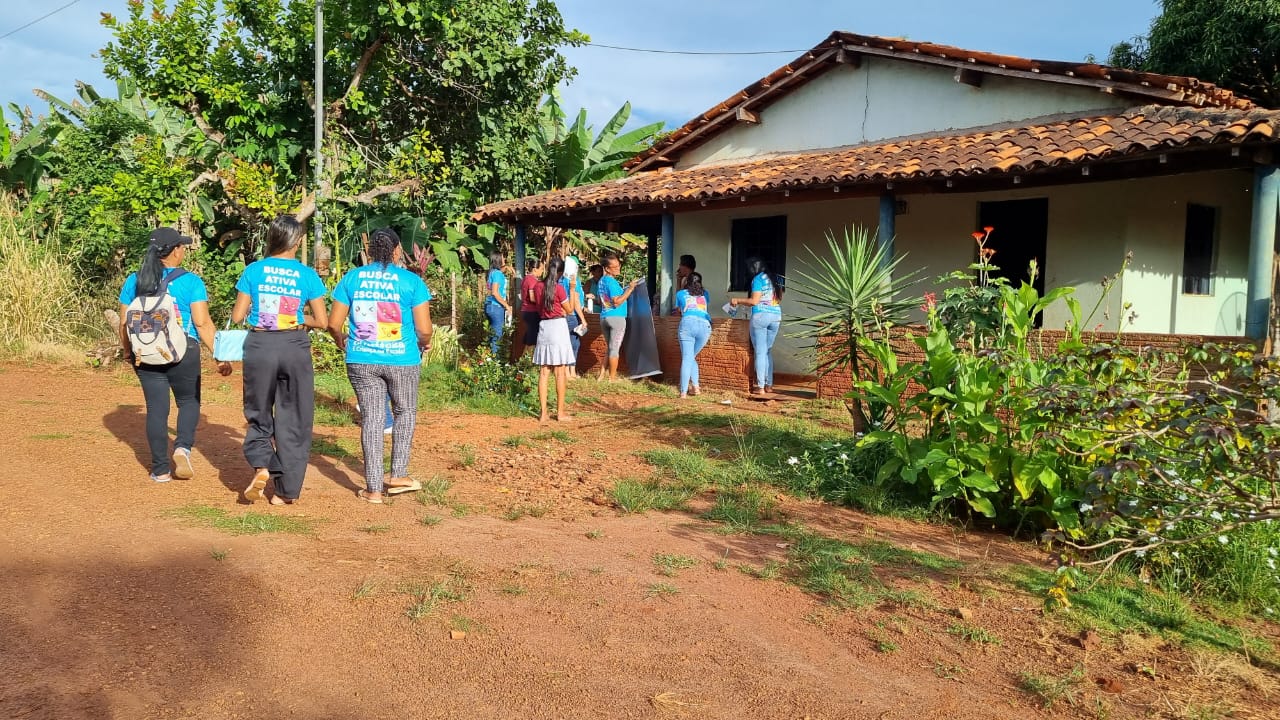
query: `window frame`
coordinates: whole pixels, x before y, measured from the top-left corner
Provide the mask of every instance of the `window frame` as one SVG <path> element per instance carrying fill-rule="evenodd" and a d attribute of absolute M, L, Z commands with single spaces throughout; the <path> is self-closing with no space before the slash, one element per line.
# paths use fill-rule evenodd
<path fill-rule="evenodd" d="M 1220 208 L 1211 205 L 1187 202 L 1184 217 L 1184 228 L 1183 257 L 1179 280 L 1180 294 L 1193 297 L 1214 297 L 1216 290 L 1216 281 L 1218 258 L 1220 246 L 1220 231 L 1221 213 Z M 1207 226 L 1208 230 L 1207 252 L 1202 238 L 1194 238 L 1200 241 L 1193 246 L 1193 230 Z M 1197 286 L 1201 280 L 1207 287 L 1207 291 L 1192 290 L 1194 282 Z M 1204 217 L 1193 218 L 1193 214 L 1207 212 L 1209 215 L 1207 224 Z"/>

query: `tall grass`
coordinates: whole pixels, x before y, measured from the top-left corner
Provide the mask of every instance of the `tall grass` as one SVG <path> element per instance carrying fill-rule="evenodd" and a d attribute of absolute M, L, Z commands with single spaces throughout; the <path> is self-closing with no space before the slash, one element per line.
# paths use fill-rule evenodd
<path fill-rule="evenodd" d="M 44 241 L 39 237 L 33 222 L 23 214 L 15 198 L 7 194 L 0 194 L 0 351 L 19 354 L 64 355 L 55 350 L 81 344 L 88 338 L 101 333 L 92 322 L 93 306 L 91 295 L 76 272 L 71 258 L 52 241 Z"/>

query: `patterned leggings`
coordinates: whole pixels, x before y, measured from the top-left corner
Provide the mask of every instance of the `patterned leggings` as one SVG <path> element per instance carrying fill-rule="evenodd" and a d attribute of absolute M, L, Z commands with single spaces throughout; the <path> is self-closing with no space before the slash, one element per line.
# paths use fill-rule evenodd
<path fill-rule="evenodd" d="M 419 366 L 347 364 L 347 374 L 362 409 L 361 428 L 361 442 L 367 491 L 380 494 L 383 490 L 383 461 L 386 402 L 389 393 L 394 420 L 393 431 L 391 477 L 400 478 L 407 476 L 412 440 L 415 427 L 420 370 Z"/>

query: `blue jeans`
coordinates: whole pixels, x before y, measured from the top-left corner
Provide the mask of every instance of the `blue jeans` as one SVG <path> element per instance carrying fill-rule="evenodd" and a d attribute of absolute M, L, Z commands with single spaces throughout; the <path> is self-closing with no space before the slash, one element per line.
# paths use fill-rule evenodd
<path fill-rule="evenodd" d="M 576 313 L 569 313 L 566 317 L 566 321 L 570 334 L 570 339 L 574 360 L 574 365 L 570 367 L 576 368 L 576 364 L 580 349 L 581 339 L 573 330 L 580 324 L 578 317 Z"/>
<path fill-rule="evenodd" d="M 753 348 L 756 377 L 756 387 L 773 386 L 773 364 L 771 356 L 771 350 L 779 330 L 781 322 L 780 314 L 768 313 L 754 313 L 750 320 L 750 337 Z"/>
<path fill-rule="evenodd" d="M 499 345 L 504 329 L 506 321 L 506 311 L 504 307 L 494 302 L 486 302 L 484 307 L 486 316 L 490 327 L 490 345 L 491 353 L 496 357 L 499 350 Z"/>
<path fill-rule="evenodd" d="M 687 316 L 681 319 L 678 328 L 678 339 L 681 352 L 681 364 L 679 390 L 681 394 L 687 393 L 690 385 L 699 386 L 699 370 L 695 356 L 703 349 L 709 340 L 711 329 L 710 322 L 703 318 Z"/>

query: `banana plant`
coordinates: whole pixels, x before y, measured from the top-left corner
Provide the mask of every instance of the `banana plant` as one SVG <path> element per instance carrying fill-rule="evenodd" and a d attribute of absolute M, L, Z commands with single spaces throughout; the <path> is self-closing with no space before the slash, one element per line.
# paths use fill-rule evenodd
<path fill-rule="evenodd" d="M 624 163 L 650 146 L 662 132 L 663 122 L 650 123 L 619 135 L 631 116 L 632 106 L 628 101 L 606 122 L 598 134 L 593 137 L 585 109 L 581 109 L 571 125 L 566 125 L 566 116 L 560 104 L 558 95 L 553 94 L 540 106 L 539 121 L 540 131 L 533 141 L 534 149 L 547 159 L 547 186 L 543 190 L 579 186 L 625 176 Z"/>
<path fill-rule="evenodd" d="M 63 125 L 46 118 L 34 123 L 19 109 L 11 104 L 10 109 L 19 118 L 19 124 L 16 132 L 10 128 L 4 111 L 0 108 L 0 188 L 30 194 L 34 193 L 50 167 L 50 157 L 53 152 L 53 144 Z"/>

